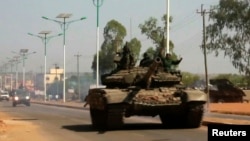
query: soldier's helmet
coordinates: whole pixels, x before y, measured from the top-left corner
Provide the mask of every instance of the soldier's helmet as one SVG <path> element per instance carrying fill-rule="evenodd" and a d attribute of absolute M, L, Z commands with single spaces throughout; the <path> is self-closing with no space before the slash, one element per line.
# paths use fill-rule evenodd
<path fill-rule="evenodd" d="M 144 59 L 145 58 L 149 57 L 149 55 L 146 51 L 143 55 Z"/>
<path fill-rule="evenodd" d="M 164 57 L 169 58 L 171 57 L 171 54 L 170 53 L 166 53 L 166 56 Z"/>
<path fill-rule="evenodd" d="M 130 51 L 129 47 L 128 46 L 128 42 L 126 42 L 125 46 L 123 48 L 123 52 L 125 53 L 129 53 Z"/>

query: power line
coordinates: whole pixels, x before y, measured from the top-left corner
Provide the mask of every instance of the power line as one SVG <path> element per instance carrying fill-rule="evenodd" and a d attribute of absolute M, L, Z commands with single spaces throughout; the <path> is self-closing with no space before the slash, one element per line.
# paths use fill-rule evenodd
<path fill-rule="evenodd" d="M 197 16 L 193 14 L 189 14 L 189 15 L 179 20 L 172 24 L 174 25 L 171 26 L 171 30 L 172 32 L 175 31 L 179 30 L 190 25 L 199 19 L 198 18 Z"/>

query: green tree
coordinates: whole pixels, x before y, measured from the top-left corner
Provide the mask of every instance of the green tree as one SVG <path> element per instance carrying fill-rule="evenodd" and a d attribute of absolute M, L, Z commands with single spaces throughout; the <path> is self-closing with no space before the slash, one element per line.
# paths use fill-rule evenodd
<path fill-rule="evenodd" d="M 215 75 L 214 79 L 226 79 L 230 80 L 233 84 L 241 87 L 247 87 L 249 79 L 246 79 L 246 77 L 242 75 L 234 74 L 220 74 L 216 76 Z"/>
<path fill-rule="evenodd" d="M 210 52 L 214 52 L 217 57 L 220 52 L 224 52 L 224 56 L 228 56 L 231 60 L 232 65 L 241 72 L 249 75 L 250 73 L 249 63 L 250 51 L 250 8 L 250 4 L 249 0 L 220 0 L 219 4 L 212 7 L 212 10 L 210 14 L 210 19 L 214 22 L 206 27 L 207 43 L 207 48 Z"/>
<path fill-rule="evenodd" d="M 159 24 L 157 19 L 153 17 L 151 17 L 147 20 L 143 23 L 145 24 L 140 24 L 139 27 L 141 29 L 141 33 L 146 35 L 147 37 L 148 38 L 152 40 L 153 44 L 155 44 L 156 48 L 155 49 L 158 54 L 159 47 L 161 47 L 163 45 L 165 47 L 167 46 L 164 44 L 162 44 L 162 40 L 165 35 L 166 38 L 165 28 L 166 30 L 167 22 L 167 15 L 164 15 L 161 20 L 162 20 L 163 24 L 163 26 L 157 25 Z M 173 48 L 174 46 L 172 42 L 170 41 L 169 51 L 173 53 Z M 172 21 L 172 17 L 170 17 L 169 19 L 170 23 Z"/>
<path fill-rule="evenodd" d="M 123 47 L 124 43 L 124 39 L 126 36 L 126 29 L 122 24 L 115 20 L 110 20 L 106 25 L 104 29 L 104 33 L 103 34 L 104 38 L 104 42 L 102 43 L 101 48 L 99 52 L 99 66 L 100 74 L 103 74 L 108 73 L 116 67 L 114 62 L 114 58 L 117 53 L 122 50 L 121 48 Z M 131 50 L 133 53 L 136 59 L 138 58 L 141 46 L 141 45 L 140 41 L 135 38 L 132 39 L 132 40 L 128 42 L 128 45 Z M 91 68 L 92 68 L 95 77 L 96 67 L 96 53 L 93 59 Z"/>
<path fill-rule="evenodd" d="M 130 42 L 128 42 L 128 45 L 133 54 L 133 55 L 135 59 L 135 61 L 138 61 L 139 60 L 139 56 L 141 48 L 141 43 L 137 38 L 133 38 L 133 40 L 132 38 Z"/>
<path fill-rule="evenodd" d="M 153 47 L 149 47 L 144 53 L 148 53 L 148 54 L 150 58 L 154 58 L 154 57 L 156 53 L 155 49 Z M 141 57 L 142 59 L 143 57 L 143 53 Z"/>
<path fill-rule="evenodd" d="M 187 72 L 183 72 L 182 75 L 182 81 L 184 85 L 188 86 L 192 84 L 201 78 L 198 76 L 198 75 Z"/>
<path fill-rule="evenodd" d="M 113 42 L 118 40 L 122 42 L 127 33 L 125 28 L 122 24 L 115 20 L 110 20 L 106 25 L 104 29 L 104 33 L 103 34 L 104 38 L 104 42 L 102 43 L 101 48 L 99 52 L 99 66 L 100 74 L 103 74 L 108 72 L 112 70 L 115 66 L 113 62 L 113 59 L 115 54 L 117 50 L 115 47 Z M 96 54 L 92 62 L 92 67 L 91 67 L 94 72 L 96 72 Z"/>

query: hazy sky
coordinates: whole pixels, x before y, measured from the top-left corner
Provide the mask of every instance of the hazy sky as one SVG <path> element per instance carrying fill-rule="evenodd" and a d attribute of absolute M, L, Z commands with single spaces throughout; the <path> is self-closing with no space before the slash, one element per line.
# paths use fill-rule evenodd
<path fill-rule="evenodd" d="M 62 33 L 62 29 L 58 23 L 40 18 L 43 16 L 60 21 L 62 20 L 55 17 L 61 13 L 71 13 L 73 16 L 65 21 L 69 21 L 79 19 L 82 17 L 87 17 L 87 19 L 71 23 L 66 31 L 66 72 L 77 71 L 77 54 L 81 55 L 79 59 L 81 72 L 91 72 L 91 65 L 93 56 L 96 52 L 96 18 L 97 12 L 92 0 L 1 0 L 0 11 L 1 18 L 0 25 L 1 30 L 0 37 L 0 46 L 1 58 L 0 67 L 10 59 L 17 55 L 12 52 L 18 52 L 22 49 L 27 49 L 31 52 L 36 52 L 38 53 L 29 55 L 25 62 L 26 71 L 43 72 L 44 62 L 44 44 L 41 39 L 27 34 L 30 33 L 37 35 L 41 31 L 48 30 L 52 32 L 49 36 Z M 202 16 L 196 12 L 201 9 L 201 4 L 204 4 L 204 8 L 209 9 L 211 5 L 218 4 L 218 0 L 170 0 L 170 15 L 173 16 L 173 22 L 170 26 L 170 39 L 175 45 L 174 52 L 184 58 L 179 67 L 182 71 L 186 71 L 194 73 L 204 73 L 204 58 L 200 46 L 202 42 Z M 143 23 L 151 17 L 155 17 L 159 20 L 159 24 L 162 24 L 160 19 L 166 12 L 166 0 L 104 0 L 103 4 L 100 8 L 99 20 L 100 34 L 100 46 L 103 41 L 103 29 L 109 20 L 115 19 L 127 28 L 127 35 L 126 40 L 135 37 L 139 39 L 142 43 L 142 48 L 141 53 L 145 51 L 152 43 L 145 35 L 141 35 L 138 25 Z M 47 45 L 47 69 L 54 67 L 54 64 L 58 64 L 60 68 L 63 68 L 63 36 L 50 39 Z M 222 56 L 216 58 L 212 53 L 208 56 L 208 73 L 238 73 L 231 64 L 229 59 Z M 19 63 L 19 70 L 21 71 L 23 65 Z"/>

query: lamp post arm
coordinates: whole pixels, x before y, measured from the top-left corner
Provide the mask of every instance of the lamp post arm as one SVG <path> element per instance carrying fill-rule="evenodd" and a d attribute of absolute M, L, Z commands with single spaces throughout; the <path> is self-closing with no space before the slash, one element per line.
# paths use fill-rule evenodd
<path fill-rule="evenodd" d="M 74 20 L 68 21 L 66 23 L 65 19 L 61 26 L 62 29 L 62 25 L 65 24 L 65 30 L 67 30 L 68 29 L 70 24 L 75 22 L 80 21 L 86 19 L 86 17 L 82 17 L 82 18 Z"/>
<path fill-rule="evenodd" d="M 31 33 L 29 33 L 27 34 L 33 36 L 43 39 L 43 37 L 38 35 L 35 35 Z"/>
<path fill-rule="evenodd" d="M 42 18 L 48 20 L 53 21 L 61 25 L 62 23 L 63 25 L 63 22 L 53 19 L 48 18 L 44 16 L 42 16 Z"/>
<path fill-rule="evenodd" d="M 46 42 L 46 44 L 47 44 L 49 40 L 55 37 L 57 37 L 63 35 L 62 33 L 56 35 L 43 37 L 43 36 L 36 35 L 31 33 L 28 33 L 28 35 L 29 35 L 40 38 L 44 44 Z M 45 41 L 45 40 L 46 40 L 46 41 Z"/>
<path fill-rule="evenodd" d="M 35 54 L 36 52 L 35 51 L 33 52 L 24 54 L 25 57 L 26 55 L 26 57 L 31 54 Z"/>
<path fill-rule="evenodd" d="M 43 16 L 42 18 L 46 20 L 48 20 L 58 23 L 60 26 L 62 28 L 64 24 L 64 22 L 53 19 L 48 18 Z"/>
<path fill-rule="evenodd" d="M 79 21 L 86 19 L 86 17 L 82 17 L 82 18 L 74 20 L 73 20 L 66 22 L 68 24 Z"/>
<path fill-rule="evenodd" d="M 47 38 L 47 42 L 48 44 L 49 40 L 55 37 L 57 37 L 63 35 L 62 33 L 56 35 L 45 37 Z"/>
<path fill-rule="evenodd" d="M 68 29 L 70 24 L 76 22 L 80 21 L 85 19 L 86 18 L 82 18 L 80 19 L 69 21 L 66 22 L 66 21 L 61 25 L 61 29 L 63 24 L 64 25 L 63 29 L 66 30 Z"/>
<path fill-rule="evenodd" d="M 67 29 L 68 29 L 69 24 L 74 22 L 86 19 L 86 17 L 82 17 L 82 18 L 70 21 L 66 22 L 65 23 L 65 19 L 64 17 L 64 21 L 60 21 L 53 19 L 48 18 L 43 16 L 42 18 L 48 20 L 55 22 L 59 24 L 62 29 L 63 27 L 64 23 L 66 27 L 64 28 Z"/>

